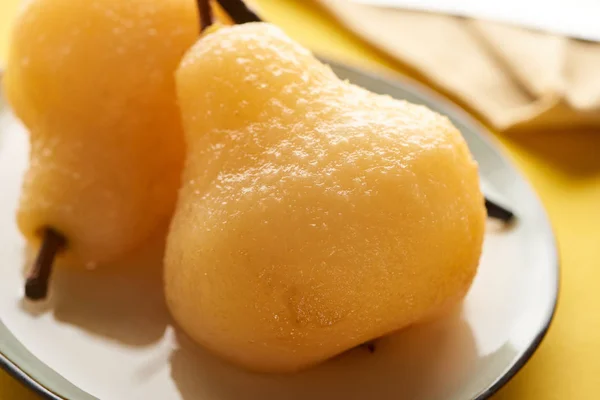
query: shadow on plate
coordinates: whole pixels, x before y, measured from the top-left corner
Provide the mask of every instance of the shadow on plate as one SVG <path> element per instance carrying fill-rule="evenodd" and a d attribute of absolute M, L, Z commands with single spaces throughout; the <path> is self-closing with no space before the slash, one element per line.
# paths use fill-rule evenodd
<path fill-rule="evenodd" d="M 250 400 L 279 399 L 308 399 L 315 400 L 332 398 L 394 400 L 410 399 L 451 398 L 450 394 L 460 389 L 456 384 L 466 381 L 475 365 L 477 351 L 471 330 L 458 311 L 439 320 L 411 328 L 378 340 L 373 354 L 363 347 L 356 348 L 313 368 L 296 374 L 284 375 L 273 375 L 250 373 L 237 368 L 219 359 L 193 343 L 182 333 L 178 333 L 179 348 L 174 351 L 171 357 L 171 374 L 184 400 L 208 399 L 231 400 L 242 398 Z"/>
<path fill-rule="evenodd" d="M 170 320 L 164 299 L 162 284 L 162 256 L 164 248 L 158 235 L 144 250 L 115 265 L 102 266 L 92 270 L 83 268 L 57 265 L 53 273 L 48 301 L 34 303 L 23 299 L 21 305 L 24 310 L 34 317 L 52 311 L 55 319 L 60 323 L 73 325 L 95 335 L 101 336 L 130 346 L 144 346 L 149 345 L 161 339 Z M 33 254 L 27 254 L 24 270 L 31 264 Z"/>

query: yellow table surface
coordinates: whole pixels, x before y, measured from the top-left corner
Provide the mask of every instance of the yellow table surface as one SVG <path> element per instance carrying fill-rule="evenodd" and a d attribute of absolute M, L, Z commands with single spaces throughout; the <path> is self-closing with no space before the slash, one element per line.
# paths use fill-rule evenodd
<path fill-rule="evenodd" d="M 600 129 L 570 129 L 553 132 L 516 132 L 509 135 L 497 135 L 509 156 L 532 183 L 548 212 L 558 240 L 561 262 L 561 291 L 557 315 L 546 338 L 531 360 L 515 378 L 495 396 L 493 400 L 569 400 L 600 399 L 600 156 Z M 298 0 L 259 0 L 266 19 L 281 25 L 290 35 L 318 53 L 366 68 L 389 68 L 404 72 L 395 62 L 374 50 L 344 30 L 320 9 L 312 6 L 310 1 Z M 0 0 L 0 60 L 4 60 L 10 23 L 21 0 Z M 0 400 L 23 400 L 36 398 L 5 373 L 0 370 Z"/>

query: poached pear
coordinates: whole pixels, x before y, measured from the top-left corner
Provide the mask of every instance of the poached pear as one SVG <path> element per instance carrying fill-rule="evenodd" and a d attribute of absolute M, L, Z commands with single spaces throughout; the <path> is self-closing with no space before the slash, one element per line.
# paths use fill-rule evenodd
<path fill-rule="evenodd" d="M 169 233 L 165 261 L 165 288 L 168 305 L 175 320 L 192 339 L 231 362 L 255 371 L 285 372 L 298 370 L 325 360 L 355 346 L 429 318 L 458 303 L 469 289 L 478 265 L 483 242 L 486 213 L 479 183 L 478 168 L 458 130 L 444 117 L 424 107 L 372 93 L 337 78 L 331 69 L 277 28 L 267 23 L 252 23 L 209 31 L 186 53 L 175 75 L 187 149 L 182 185 Z"/>
<path fill-rule="evenodd" d="M 184 139 L 175 94 L 174 72 L 182 56 L 197 38 L 198 24 L 195 3 L 190 0 L 151 1 L 147 0 L 101 0 L 87 1 L 65 0 L 33 0 L 26 3 L 14 26 L 3 83 L 6 96 L 15 113 L 29 129 L 31 146 L 30 165 L 25 177 L 17 218 L 20 231 L 32 242 L 38 242 L 44 230 L 50 229 L 66 238 L 65 259 L 80 265 L 112 262 L 141 246 L 145 240 L 167 225 L 174 207 L 184 155 Z"/>

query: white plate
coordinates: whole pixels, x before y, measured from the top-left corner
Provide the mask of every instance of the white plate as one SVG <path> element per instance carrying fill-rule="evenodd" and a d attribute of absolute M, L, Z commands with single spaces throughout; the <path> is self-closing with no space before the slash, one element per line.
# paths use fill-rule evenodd
<path fill-rule="evenodd" d="M 464 135 L 478 161 L 485 191 L 517 213 L 517 223 L 507 229 L 490 221 L 479 272 L 461 310 L 439 321 L 409 329 L 378 341 L 375 353 L 356 349 L 305 372 L 287 376 L 257 375 L 238 370 L 191 344 L 173 329 L 162 299 L 159 268 L 81 271 L 58 269 L 53 276 L 53 296 L 47 304 L 33 306 L 22 300 L 23 267 L 28 262 L 24 242 L 15 225 L 14 219 L 23 171 L 27 163 L 28 141 L 26 132 L 5 106 L 0 105 L 0 335 L 0 364 L 46 398 L 80 400 L 101 399 L 120 400 L 143 399 L 225 400 L 242 399 L 438 399 L 451 400 L 484 399 L 503 385 L 530 357 L 547 330 L 555 308 L 558 286 L 557 254 L 551 229 L 543 209 L 530 188 L 487 138 L 483 128 L 454 106 L 412 82 L 383 80 L 339 65 L 332 65 L 339 75 L 371 90 L 426 105 L 450 117 Z"/>

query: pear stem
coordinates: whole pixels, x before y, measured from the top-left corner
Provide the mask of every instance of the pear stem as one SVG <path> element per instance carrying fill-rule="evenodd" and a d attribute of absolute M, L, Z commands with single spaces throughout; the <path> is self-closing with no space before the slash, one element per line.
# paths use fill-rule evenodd
<path fill-rule="evenodd" d="M 375 341 L 369 341 L 364 343 L 360 346 L 366 349 L 371 353 L 374 353 L 376 348 L 375 343 Z"/>
<path fill-rule="evenodd" d="M 27 277 L 25 285 L 25 296 L 31 300 L 40 300 L 46 298 L 47 295 L 49 282 L 55 257 L 66 245 L 66 239 L 60 234 L 50 228 L 46 228 L 43 233 L 41 246 L 35 261 Z"/>
<path fill-rule="evenodd" d="M 506 223 L 511 222 L 515 217 L 514 213 L 511 211 L 493 202 L 487 198 L 485 198 L 485 206 L 489 217 L 493 218 L 498 219 Z"/>
<path fill-rule="evenodd" d="M 197 4 L 200 20 L 200 34 L 207 28 L 213 24 L 213 16 L 212 9 L 210 4 L 210 0 L 197 0 Z"/>
<path fill-rule="evenodd" d="M 217 0 L 220 5 L 223 9 L 230 17 L 236 24 L 240 24 L 252 22 L 260 22 L 261 18 L 247 6 L 243 0 Z"/>

